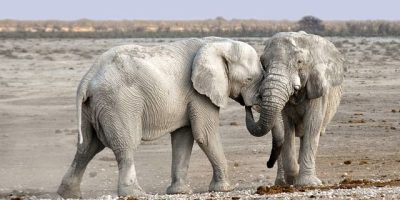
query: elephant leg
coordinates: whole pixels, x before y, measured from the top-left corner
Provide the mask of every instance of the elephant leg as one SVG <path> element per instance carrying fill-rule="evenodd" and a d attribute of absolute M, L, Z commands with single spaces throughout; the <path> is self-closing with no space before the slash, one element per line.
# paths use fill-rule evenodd
<path fill-rule="evenodd" d="M 189 106 L 190 112 L 190 120 L 193 134 L 194 138 L 208 158 L 212 166 L 213 170 L 213 177 L 211 182 L 209 186 L 209 191 L 230 191 L 234 189 L 230 184 L 228 178 L 228 168 L 227 161 L 225 157 L 220 139 L 220 135 L 218 131 L 219 127 L 219 108 L 216 106 L 208 99 L 205 96 L 201 95 L 196 102 L 191 102 Z"/>
<path fill-rule="evenodd" d="M 104 137 L 108 145 L 115 155 L 119 170 L 118 189 L 118 195 L 126 197 L 129 196 L 139 197 L 146 194 L 138 184 L 134 161 L 134 152 L 140 143 L 142 135 L 139 117 L 131 116 L 129 112 L 117 111 L 110 109 L 104 109 L 103 113 L 100 114 L 100 123 L 104 133 Z"/>
<path fill-rule="evenodd" d="M 167 193 L 170 194 L 185 194 L 183 193 L 189 194 L 193 192 L 190 187 L 187 183 L 187 172 L 189 167 L 189 163 L 191 155 L 194 139 L 190 127 L 186 127 L 177 130 L 171 134 L 172 154 L 172 160 L 171 175 L 172 181 L 171 185 L 167 189 Z"/>
<path fill-rule="evenodd" d="M 323 183 L 316 177 L 315 166 L 315 161 L 320 135 L 321 128 L 323 120 L 323 113 L 325 113 L 325 109 L 326 107 L 322 105 L 321 99 L 317 99 L 310 102 L 311 108 L 307 109 L 307 111 L 304 117 L 304 135 L 301 139 L 300 146 L 299 159 L 300 169 L 299 174 L 295 181 L 295 185 L 320 185 Z"/>
<path fill-rule="evenodd" d="M 275 181 L 275 183 L 273 184 L 281 186 L 286 185 L 285 177 L 285 173 L 282 160 L 282 156 L 281 155 L 278 157 L 277 164 L 277 173 Z"/>
<path fill-rule="evenodd" d="M 65 199 L 70 198 L 82 198 L 80 187 L 81 181 L 86 168 L 88 164 L 97 153 L 104 149 L 104 145 L 98 139 L 94 130 L 86 119 L 83 119 L 82 124 L 82 130 L 84 139 L 82 144 L 78 144 L 77 151 L 75 155 L 74 159 L 68 170 L 64 176 L 60 185 L 57 191 L 57 193 Z"/>
<path fill-rule="evenodd" d="M 128 149 L 123 149 L 116 151 L 114 151 L 115 156 L 118 163 L 119 174 L 118 185 L 118 195 L 126 197 L 129 196 L 139 197 L 144 195 L 145 194 L 141 187 L 139 185 L 137 179 L 133 156 L 134 152 L 134 149 L 130 148 L 126 148 Z"/>
<path fill-rule="evenodd" d="M 295 128 L 293 123 L 289 118 L 285 116 L 284 122 L 285 124 L 284 129 L 285 127 L 284 143 L 282 149 L 282 156 L 281 154 L 283 165 L 282 163 L 285 173 L 285 180 L 286 184 L 293 185 L 294 183 L 295 177 L 298 175 L 299 171 L 299 167 L 298 162 L 296 156 L 295 135 Z"/>

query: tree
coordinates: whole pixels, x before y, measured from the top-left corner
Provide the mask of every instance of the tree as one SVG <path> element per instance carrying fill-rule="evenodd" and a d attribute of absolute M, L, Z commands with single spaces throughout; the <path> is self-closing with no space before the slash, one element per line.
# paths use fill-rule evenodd
<path fill-rule="evenodd" d="M 322 33 L 325 29 L 324 25 L 322 24 L 322 20 L 316 17 L 312 16 L 304 16 L 298 23 L 300 30 L 301 30 L 312 33 Z"/>

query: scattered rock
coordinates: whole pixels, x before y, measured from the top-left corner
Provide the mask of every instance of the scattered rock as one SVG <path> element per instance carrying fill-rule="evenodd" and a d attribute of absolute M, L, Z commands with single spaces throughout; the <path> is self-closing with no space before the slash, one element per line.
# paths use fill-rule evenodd
<path fill-rule="evenodd" d="M 394 109 L 391 110 L 392 113 L 396 113 L 396 110 Z"/>
<path fill-rule="evenodd" d="M 55 133 L 58 134 L 62 133 L 62 131 L 58 129 L 57 130 L 56 128 Z"/>
<path fill-rule="evenodd" d="M 234 162 L 234 167 L 238 167 L 239 165 L 239 163 L 238 162 Z"/>
<path fill-rule="evenodd" d="M 345 161 L 344 162 L 345 165 L 349 165 L 353 162 L 351 160 L 347 160 Z"/>
<path fill-rule="evenodd" d="M 97 176 L 97 172 L 90 172 L 89 175 L 90 177 L 94 177 Z"/>
<path fill-rule="evenodd" d="M 363 119 L 352 119 L 354 120 L 349 120 L 348 123 L 365 123 L 367 122 Z"/>
<path fill-rule="evenodd" d="M 359 163 L 359 165 L 363 165 L 368 164 L 368 162 L 364 160 L 361 160 Z"/>
<path fill-rule="evenodd" d="M 391 126 L 390 129 L 392 130 L 396 130 L 396 127 Z"/>
<path fill-rule="evenodd" d="M 346 172 L 342 174 L 341 177 L 344 178 L 348 176 L 348 173 Z"/>
<path fill-rule="evenodd" d="M 238 126 L 240 124 L 237 122 L 231 122 L 230 125 L 233 126 Z"/>

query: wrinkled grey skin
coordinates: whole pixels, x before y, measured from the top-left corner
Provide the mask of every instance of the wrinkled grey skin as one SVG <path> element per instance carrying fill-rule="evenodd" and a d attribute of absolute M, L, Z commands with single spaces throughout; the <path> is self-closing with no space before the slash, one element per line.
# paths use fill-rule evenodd
<path fill-rule="evenodd" d="M 76 155 L 57 192 L 64 198 L 81 198 L 80 184 L 84 172 L 88 163 L 95 155 L 106 147 L 110 148 L 115 154 L 119 169 L 118 196 L 139 196 L 144 194 L 137 181 L 133 155 L 135 150 L 142 140 L 154 140 L 166 134 L 171 133 L 172 155 L 171 185 L 167 188 L 167 193 L 190 193 L 191 189 L 186 182 L 187 172 L 193 144 L 195 140 L 207 156 L 213 168 L 213 176 L 209 187 L 209 191 L 228 191 L 233 189 L 229 182 L 227 164 L 220 141 L 219 128 L 219 108 L 225 106 L 229 97 L 235 99 L 247 106 L 259 103 L 259 88 L 262 78 L 262 70 L 257 53 L 252 47 L 245 43 L 221 38 L 210 37 L 201 39 L 189 39 L 163 45 L 151 47 L 146 47 L 135 45 L 126 45 L 113 48 L 101 55 L 83 78 L 77 91 L 77 103 L 79 130 L 80 135 Z"/>
<path fill-rule="evenodd" d="M 258 122 L 254 122 L 250 107 L 246 107 L 246 122 L 248 130 L 252 135 L 261 136 L 273 129 L 273 147 L 270 159 L 267 164 L 271 168 L 280 154 L 277 176 L 275 183 L 279 185 L 285 184 L 304 185 L 318 185 L 322 182 L 317 178 L 315 170 L 315 159 L 320 135 L 324 133 L 325 129 L 335 113 L 340 102 L 342 91 L 341 84 L 344 76 L 343 57 L 331 42 L 321 37 L 303 32 L 290 32 L 286 33 L 278 33 L 266 42 L 266 46 L 261 61 L 266 74 L 261 87 L 262 98 L 260 119 Z M 294 136 L 299 136 L 301 141 L 298 161 L 296 158 Z M 282 141 L 283 132 L 278 130 L 274 132 L 275 126 L 282 127 L 283 122 L 284 140 Z"/>

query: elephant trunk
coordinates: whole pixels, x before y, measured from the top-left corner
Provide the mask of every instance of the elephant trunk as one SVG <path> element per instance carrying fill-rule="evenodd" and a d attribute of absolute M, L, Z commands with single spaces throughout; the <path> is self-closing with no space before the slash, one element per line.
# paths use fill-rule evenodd
<path fill-rule="evenodd" d="M 260 116 L 259 121 L 255 122 L 252 112 L 250 107 L 246 107 L 246 126 L 248 130 L 253 136 L 260 137 L 265 135 L 273 128 L 278 115 L 280 115 L 282 110 L 286 103 L 289 99 L 291 90 L 288 86 L 290 82 L 286 77 L 286 76 L 275 73 L 272 73 L 267 75 L 263 83 L 266 86 L 262 88 L 265 90 L 261 91 L 262 95 L 262 100 Z"/>

